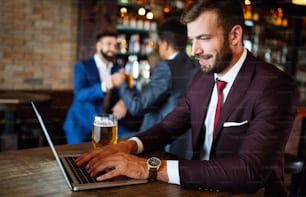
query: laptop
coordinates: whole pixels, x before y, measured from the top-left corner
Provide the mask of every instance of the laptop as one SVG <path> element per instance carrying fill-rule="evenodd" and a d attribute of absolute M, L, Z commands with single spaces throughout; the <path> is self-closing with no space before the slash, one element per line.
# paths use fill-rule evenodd
<path fill-rule="evenodd" d="M 49 135 L 42 118 L 35 105 L 32 101 L 31 103 L 34 111 L 36 115 L 45 136 L 51 149 L 54 156 L 63 175 L 65 180 L 72 191 L 77 191 L 93 189 L 106 188 L 120 186 L 132 185 L 139 184 L 147 183 L 147 180 L 135 179 L 129 178 L 125 176 L 118 176 L 112 179 L 107 180 L 103 181 L 96 181 L 94 177 L 90 177 L 86 170 L 84 166 L 79 167 L 75 165 L 74 161 L 79 155 L 58 155 L 58 154 Z"/>

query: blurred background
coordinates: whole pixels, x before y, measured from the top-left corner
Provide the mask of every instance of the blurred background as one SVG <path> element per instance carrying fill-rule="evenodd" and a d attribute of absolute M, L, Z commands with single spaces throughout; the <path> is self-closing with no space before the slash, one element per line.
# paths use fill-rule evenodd
<path fill-rule="evenodd" d="M 93 54 L 96 34 L 106 29 L 117 30 L 120 35 L 118 41 L 120 45 L 118 56 L 118 61 L 124 66 L 130 53 L 136 53 L 140 60 L 145 60 L 147 54 L 153 50 L 156 44 L 156 36 L 155 32 L 157 25 L 170 17 L 179 17 L 184 8 L 190 4 L 193 0 L 117 0 L 16 0 L 0 0 L 0 43 L 0 90 L 72 90 L 73 66 L 76 59 L 84 59 Z M 306 7 L 294 4 L 289 0 L 241 0 L 245 8 L 246 27 L 245 46 L 259 57 L 274 64 L 286 72 L 297 78 L 300 83 L 303 99 L 304 95 L 306 53 L 305 45 L 306 39 Z"/>

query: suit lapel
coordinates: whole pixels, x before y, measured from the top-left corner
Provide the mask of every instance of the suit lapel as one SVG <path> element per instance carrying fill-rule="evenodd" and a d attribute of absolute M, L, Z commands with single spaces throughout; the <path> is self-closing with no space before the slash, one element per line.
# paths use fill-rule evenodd
<path fill-rule="evenodd" d="M 226 100 L 222 108 L 218 122 L 222 123 L 226 121 L 230 115 L 239 104 L 246 93 L 249 87 L 251 82 L 252 76 L 254 73 L 254 64 L 251 60 L 253 56 L 248 52 L 248 54 L 246 60 L 243 64 L 230 90 Z M 223 124 L 218 123 L 216 129 L 216 137 L 217 137 L 220 131 L 223 126 Z"/>
<path fill-rule="evenodd" d="M 90 60 L 86 62 L 86 66 L 88 70 L 88 74 L 89 80 L 92 84 L 101 81 L 99 74 L 99 73 L 98 69 L 94 60 L 94 58 L 91 58 Z"/>
<path fill-rule="evenodd" d="M 193 130 L 193 143 L 194 147 L 193 148 L 196 154 L 199 149 L 201 148 L 199 147 L 203 145 L 205 136 L 204 134 L 203 127 L 204 122 L 207 112 L 207 110 L 210 99 L 214 84 L 214 79 L 213 75 L 209 75 L 202 73 L 202 74 L 199 81 L 195 84 L 191 86 L 192 88 L 190 92 L 191 98 L 193 98 L 192 102 L 190 103 L 195 103 L 195 105 L 193 105 L 192 114 L 194 118 L 193 125 L 194 125 Z M 195 155 L 195 158 L 198 158 L 198 155 Z"/>
<path fill-rule="evenodd" d="M 206 86 L 202 86 L 202 89 L 201 94 L 199 98 L 201 98 L 202 99 L 197 102 L 200 103 L 201 103 L 200 109 L 205 109 L 199 111 L 199 116 L 196 117 L 200 117 L 199 122 L 200 120 L 203 124 L 206 116 L 209 103 L 214 85 L 214 79 L 213 75 L 207 75 L 203 80 L 202 78 L 203 82 L 202 84 L 207 84 Z"/>

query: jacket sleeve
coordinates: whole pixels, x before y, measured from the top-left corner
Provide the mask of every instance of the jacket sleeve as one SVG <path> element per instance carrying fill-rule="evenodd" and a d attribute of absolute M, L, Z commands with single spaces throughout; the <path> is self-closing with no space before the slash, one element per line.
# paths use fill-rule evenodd
<path fill-rule="evenodd" d="M 134 91 L 128 88 L 126 83 L 124 83 L 120 86 L 119 91 L 120 96 L 123 100 L 126 105 L 128 110 L 132 114 L 130 115 L 136 116 L 141 115 L 148 111 L 154 105 L 158 105 L 158 102 L 166 97 L 167 97 L 167 92 L 171 85 L 171 72 L 168 65 L 165 61 L 161 61 L 154 67 L 149 83 L 140 91 Z"/>
<path fill-rule="evenodd" d="M 91 77 L 87 70 L 86 71 L 85 66 L 81 61 L 77 61 L 75 65 L 74 74 L 74 92 L 75 100 L 78 101 L 94 101 L 98 99 L 103 99 L 104 95 L 101 88 L 101 84 L 100 80 L 96 80 L 97 82 L 91 85 L 88 79 L 90 77 Z"/>
<path fill-rule="evenodd" d="M 298 90 L 295 83 L 287 78 L 279 78 L 267 77 L 268 82 L 264 84 L 264 89 L 260 88 L 255 91 L 248 91 L 247 97 L 242 97 L 239 106 L 233 106 L 232 112 L 228 118 L 228 121 L 237 121 L 241 117 L 243 118 L 248 117 L 248 124 L 241 127 L 224 128 L 217 140 L 213 142 L 211 160 L 179 160 L 179 168 L 180 182 L 182 186 L 211 190 L 238 192 L 255 192 L 261 187 L 269 185 L 272 181 L 275 187 L 279 186 L 279 191 L 282 185 L 280 181 L 283 173 L 283 153 L 296 113 L 296 109 L 298 102 Z M 170 138 L 177 135 L 183 127 L 191 121 L 191 124 L 197 124 L 192 117 L 199 105 L 199 103 L 189 101 L 195 91 L 188 91 L 188 93 L 175 109 L 158 124 L 146 131 L 137 135 L 144 144 L 144 150 L 151 152 L 161 147 L 170 140 Z M 193 148 L 197 147 L 199 136 L 195 136 L 195 132 L 193 129 Z M 261 76 L 253 87 L 263 87 L 263 77 Z"/>

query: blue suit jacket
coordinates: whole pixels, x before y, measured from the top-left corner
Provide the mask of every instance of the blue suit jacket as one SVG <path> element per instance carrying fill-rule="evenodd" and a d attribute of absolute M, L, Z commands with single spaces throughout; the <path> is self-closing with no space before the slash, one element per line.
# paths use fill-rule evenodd
<path fill-rule="evenodd" d="M 93 57 L 89 59 L 76 62 L 74 72 L 74 97 L 72 103 L 68 112 L 63 126 L 63 130 L 65 131 L 68 143 L 78 143 L 89 139 L 82 139 L 88 136 L 91 132 L 91 128 L 93 117 L 96 114 L 101 113 L 103 106 L 103 102 L 104 94 L 101 88 L 101 80 L 99 76 L 99 72 L 96 65 Z M 111 102 L 111 106 L 118 101 L 118 90 L 113 88 L 112 93 Z M 121 68 L 118 64 L 114 64 L 111 70 L 111 73 L 117 72 Z"/>

